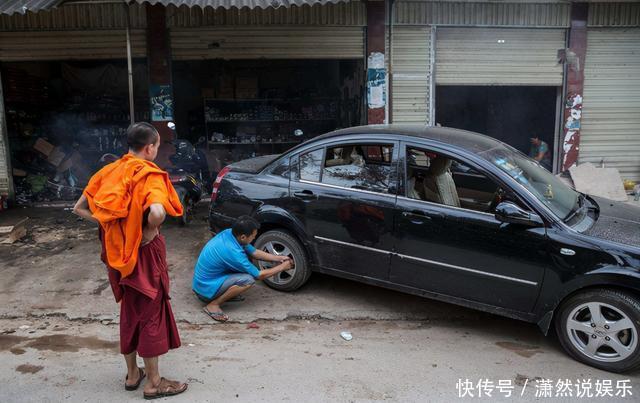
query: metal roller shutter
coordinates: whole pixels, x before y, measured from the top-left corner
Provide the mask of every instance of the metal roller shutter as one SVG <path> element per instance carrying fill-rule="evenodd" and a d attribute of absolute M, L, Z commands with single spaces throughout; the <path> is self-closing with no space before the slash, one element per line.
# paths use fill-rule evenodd
<path fill-rule="evenodd" d="M 604 159 L 605 166 L 617 168 L 623 177 L 640 181 L 640 28 L 626 29 L 614 28 L 588 29 L 582 116 L 579 161 L 599 164 Z"/>
<path fill-rule="evenodd" d="M 126 58 L 126 34 L 124 30 L 91 30 L 89 31 L 6 32 L 0 32 L 0 61 L 26 61 L 116 59 Z M 146 37 L 144 29 L 131 30 L 132 51 L 133 57 L 146 57 Z"/>
<path fill-rule="evenodd" d="M 172 28 L 170 34 L 173 60 L 222 59 L 358 59 L 364 58 L 364 31 L 362 27 L 287 27 L 281 26 L 268 28 L 246 27 L 220 28 Z"/>
<path fill-rule="evenodd" d="M 392 61 L 392 123 L 415 123 L 430 124 L 430 85 L 431 75 L 430 66 L 431 32 L 429 27 L 409 27 L 402 26 L 393 28 L 391 41 L 392 45 L 391 57 Z"/>
<path fill-rule="evenodd" d="M 478 28 L 438 28 L 436 46 L 436 84 L 441 85 L 513 85 L 542 86 L 562 86 L 563 78 L 563 66 L 557 61 L 557 50 L 565 48 L 565 29 Z"/>

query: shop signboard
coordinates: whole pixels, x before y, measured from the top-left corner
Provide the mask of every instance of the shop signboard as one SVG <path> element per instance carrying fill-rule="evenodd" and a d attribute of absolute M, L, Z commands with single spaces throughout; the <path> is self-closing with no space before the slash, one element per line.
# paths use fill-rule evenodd
<path fill-rule="evenodd" d="M 150 86 L 150 93 L 151 111 L 152 121 L 160 122 L 165 121 L 173 121 L 174 119 L 173 101 L 172 96 L 172 90 L 170 85 L 162 85 L 154 84 Z"/>

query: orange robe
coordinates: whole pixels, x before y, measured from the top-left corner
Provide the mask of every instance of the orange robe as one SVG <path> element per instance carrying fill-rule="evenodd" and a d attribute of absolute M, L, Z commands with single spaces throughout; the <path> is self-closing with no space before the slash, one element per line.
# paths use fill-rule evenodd
<path fill-rule="evenodd" d="M 120 272 L 123 278 L 129 276 L 136 265 L 139 249 L 142 239 L 143 213 L 154 203 L 161 203 L 168 215 L 181 216 L 183 209 L 179 197 L 169 179 L 168 174 L 152 162 L 140 159 L 128 153 L 119 160 L 104 167 L 91 178 L 83 193 L 87 197 L 90 210 L 99 222 L 104 234 L 104 242 L 108 266 Z"/>

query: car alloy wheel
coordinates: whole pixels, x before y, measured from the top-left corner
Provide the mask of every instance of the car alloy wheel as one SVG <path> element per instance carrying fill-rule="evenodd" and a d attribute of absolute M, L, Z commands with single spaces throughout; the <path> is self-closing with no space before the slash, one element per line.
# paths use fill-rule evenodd
<path fill-rule="evenodd" d="M 294 266 L 298 263 L 295 258 L 295 257 L 287 246 L 280 242 L 276 241 L 268 241 L 262 248 L 262 250 L 268 253 L 282 256 L 286 256 L 294 260 Z M 278 285 L 287 285 L 293 278 L 296 271 L 295 267 L 292 269 L 287 271 L 281 272 L 270 278 L 271 282 Z M 271 268 L 279 264 L 276 262 L 261 262 L 259 264 L 261 270 Z"/>
<path fill-rule="evenodd" d="M 620 310 L 611 305 L 600 302 L 582 303 L 575 307 L 569 314 L 565 324 L 565 328 L 569 340 L 576 349 L 590 359 L 603 362 L 618 362 L 627 358 L 635 351 L 638 341 L 638 332 L 631 319 Z"/>

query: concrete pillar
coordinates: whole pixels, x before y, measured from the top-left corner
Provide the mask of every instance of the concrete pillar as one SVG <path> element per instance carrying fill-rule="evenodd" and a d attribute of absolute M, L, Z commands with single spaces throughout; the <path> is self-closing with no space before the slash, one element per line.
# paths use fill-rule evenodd
<path fill-rule="evenodd" d="M 1 74 L 0 77 L 0 196 L 6 196 L 8 200 L 13 201 L 15 197 L 13 182 L 13 177 L 11 163 L 11 157 L 9 147 L 9 143 L 8 132 L 6 122 L 6 117 L 4 105 L 4 98 L 2 80 Z M 0 203 L 2 203 L 2 198 L 0 197 Z M 0 206 L 0 210 L 2 210 L 2 206 Z"/>
<path fill-rule="evenodd" d="M 367 120 L 369 124 L 378 124 L 385 123 L 386 99 L 387 82 L 388 78 L 385 66 L 385 1 L 381 0 L 368 0 L 366 5 L 367 7 L 367 87 Z"/>
<path fill-rule="evenodd" d="M 173 94 L 171 64 L 171 54 L 169 32 L 166 26 L 166 8 L 162 5 L 158 4 L 154 5 L 146 4 L 147 24 L 147 58 L 149 77 L 149 90 L 151 123 L 157 128 L 160 133 L 163 142 L 173 140 L 173 133 L 167 126 L 167 120 L 174 120 L 174 117 L 160 114 L 156 114 L 154 119 L 154 105 L 161 97 L 165 105 L 170 104 L 173 111 Z"/>
<path fill-rule="evenodd" d="M 587 31 L 588 3 L 572 3 L 571 14 L 571 23 L 569 33 L 569 49 L 565 50 L 566 75 L 566 91 L 564 101 L 562 149 L 561 171 L 566 171 L 577 163 L 579 154 L 580 136 L 584 82 L 584 72 L 587 44 Z"/>

